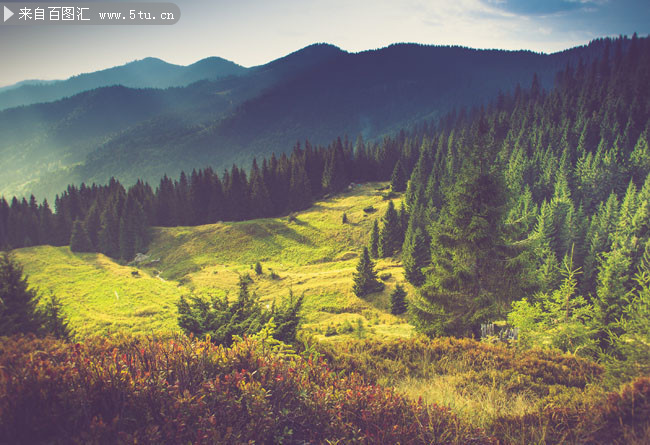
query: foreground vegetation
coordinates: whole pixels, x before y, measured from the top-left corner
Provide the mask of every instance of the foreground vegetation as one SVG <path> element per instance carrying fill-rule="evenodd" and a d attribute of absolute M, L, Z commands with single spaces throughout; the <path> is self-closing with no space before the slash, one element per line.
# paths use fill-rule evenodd
<path fill-rule="evenodd" d="M 313 350 L 298 355 L 270 338 L 268 328 L 253 338 L 237 341 L 232 347 L 216 346 L 209 342 L 181 336 L 162 338 L 140 337 L 93 338 L 79 344 L 29 337 L 4 338 L 0 345 L 0 436 L 5 443 L 251 443 L 414 443 L 475 444 L 517 443 L 563 443 L 642 444 L 650 438 L 650 379 L 641 379 L 611 394 L 589 392 L 590 385 L 601 379 L 601 367 L 574 357 L 544 352 L 517 354 L 503 347 L 489 346 L 466 340 L 405 340 L 388 343 L 359 342 L 333 352 Z M 480 428 L 447 408 L 423 400 L 415 401 L 375 382 L 382 379 L 449 374 L 454 369 L 465 381 L 467 391 L 473 390 L 468 373 L 473 372 L 473 386 L 492 386 L 515 392 L 525 387 L 539 398 L 540 406 L 523 413 L 501 413 Z"/>

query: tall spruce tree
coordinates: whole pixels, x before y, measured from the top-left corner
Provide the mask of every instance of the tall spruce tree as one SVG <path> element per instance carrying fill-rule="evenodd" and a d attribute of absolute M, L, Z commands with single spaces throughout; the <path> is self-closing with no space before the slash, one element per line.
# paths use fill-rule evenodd
<path fill-rule="evenodd" d="M 425 278 L 422 268 L 426 266 L 430 260 L 430 249 L 426 238 L 421 228 L 411 223 L 407 231 L 406 238 L 403 247 L 402 258 L 404 269 L 406 279 L 415 286 L 420 286 L 424 284 Z"/>
<path fill-rule="evenodd" d="M 379 258 L 379 228 L 377 218 L 373 222 L 373 226 L 371 231 L 369 243 L 369 253 L 372 258 Z"/>
<path fill-rule="evenodd" d="M 355 272 L 353 279 L 354 280 L 353 291 L 358 297 L 362 298 L 371 293 L 377 292 L 382 290 L 384 286 L 377 278 L 377 275 L 374 269 L 374 264 L 370 258 L 368 248 L 364 247 Z"/>
<path fill-rule="evenodd" d="M 392 256 L 399 251 L 402 243 L 402 235 L 400 219 L 392 201 L 390 201 L 385 214 L 382 219 L 383 223 L 379 238 L 379 253 L 380 257 L 384 258 Z"/>
<path fill-rule="evenodd" d="M 326 160 L 322 180 L 323 190 L 328 193 L 337 193 L 341 191 L 349 184 L 349 180 L 345 163 L 345 155 L 340 137 L 332 149 L 328 151 L 329 155 Z"/>
<path fill-rule="evenodd" d="M 76 220 L 73 225 L 73 227 L 70 242 L 70 250 L 74 252 L 93 252 L 94 250 L 92 243 L 89 237 L 84 223 L 80 220 Z"/>
<path fill-rule="evenodd" d="M 403 287 L 399 284 L 397 284 L 394 290 L 391 294 L 391 313 L 395 315 L 399 315 L 405 313 L 407 310 L 407 303 L 406 298 L 407 294 Z"/>
<path fill-rule="evenodd" d="M 401 160 L 397 160 L 399 161 L 396 163 L 391 176 L 391 191 L 400 193 L 405 191 L 407 186 L 407 174 L 404 168 Z"/>
<path fill-rule="evenodd" d="M 250 179 L 250 189 L 251 211 L 256 217 L 267 217 L 272 215 L 273 213 L 272 203 L 270 197 L 270 193 L 264 180 L 262 173 L 258 167 L 256 159 L 254 159 L 251 170 Z"/>
<path fill-rule="evenodd" d="M 42 330 L 43 316 L 37 309 L 38 297 L 35 291 L 28 286 L 27 277 L 24 277 L 22 267 L 6 252 L 1 252 L 0 257 L 0 336 L 8 336 L 20 333 L 38 333 Z"/>
<path fill-rule="evenodd" d="M 488 170 L 490 151 L 485 148 L 490 145 L 486 137 L 485 123 L 479 120 L 478 131 L 480 139 L 466 147 L 460 172 L 446 199 L 446 205 L 442 210 L 438 221 L 434 222 L 431 227 L 432 267 L 427 283 L 418 293 L 410 306 L 414 322 L 418 330 L 428 335 L 443 335 L 466 336 L 478 335 L 480 324 L 504 313 L 509 303 L 509 279 L 504 267 L 508 259 L 504 243 L 502 222 L 504 217 L 505 199 L 504 187 L 499 177 Z"/>

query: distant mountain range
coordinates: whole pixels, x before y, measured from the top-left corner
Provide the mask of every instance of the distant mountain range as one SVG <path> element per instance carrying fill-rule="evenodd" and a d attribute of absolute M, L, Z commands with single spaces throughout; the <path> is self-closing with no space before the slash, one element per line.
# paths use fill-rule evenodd
<path fill-rule="evenodd" d="M 124 65 L 90 73 L 83 74 L 59 81 L 51 81 L 29 80 L 10 86 L 0 88 L 0 110 L 25 105 L 54 101 L 90 90 L 107 86 L 120 85 L 132 88 L 165 88 L 186 86 L 200 80 L 217 79 L 244 73 L 247 69 L 234 63 L 218 57 L 211 57 L 199 61 L 189 66 L 182 66 L 171 64 L 156 58 L 148 58 L 132 62 Z"/>
<path fill-rule="evenodd" d="M 603 52 L 606 45 L 602 39 L 588 45 L 550 55 L 521 51 L 477 50 L 465 48 L 400 44 L 377 50 L 349 53 L 327 44 L 313 45 L 261 66 L 245 68 L 223 59 L 209 58 L 186 67 L 172 65 L 157 59 L 146 59 L 122 66 L 41 85 L 28 84 L 0 92 L 0 104 L 43 102 L 0 111 L 0 169 L 0 194 L 36 195 L 50 198 L 70 183 L 91 182 L 105 183 L 112 175 L 127 185 L 140 178 L 156 183 L 163 174 L 176 175 L 181 171 L 211 165 L 219 170 L 235 162 L 246 166 L 253 158 L 290 150 L 296 142 L 308 139 L 315 144 L 326 144 L 339 135 L 361 136 L 370 141 L 416 123 L 437 118 L 454 109 L 483 104 L 519 84 L 529 86 L 536 72 L 543 86 L 551 87 L 556 72 L 568 64 L 588 63 Z"/>

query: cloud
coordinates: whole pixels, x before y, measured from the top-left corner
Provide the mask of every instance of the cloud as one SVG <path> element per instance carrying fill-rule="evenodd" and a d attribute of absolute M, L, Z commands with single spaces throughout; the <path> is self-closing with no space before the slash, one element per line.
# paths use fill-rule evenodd
<path fill-rule="evenodd" d="M 583 10 L 587 8 L 593 8 L 606 3 L 606 0 L 483 0 L 488 4 L 503 10 L 522 15 L 535 16 L 543 16 L 575 11 L 579 10 Z"/>

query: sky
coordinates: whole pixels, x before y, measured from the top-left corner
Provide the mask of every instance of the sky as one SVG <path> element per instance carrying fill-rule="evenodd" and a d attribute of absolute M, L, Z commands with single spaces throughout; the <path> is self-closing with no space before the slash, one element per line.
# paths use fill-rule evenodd
<path fill-rule="evenodd" d="M 584 44 L 597 37 L 639 34 L 643 36 L 650 32 L 650 0 L 188 0 L 175 0 L 182 14 L 179 22 L 172 26 L 32 26 L 24 27 L 0 25 L 0 87 L 28 79 L 64 79 L 76 74 L 107 68 L 147 57 L 157 57 L 171 63 L 187 65 L 206 57 L 219 56 L 245 66 L 260 65 L 314 43 L 322 42 L 334 44 L 345 50 L 355 52 L 383 47 L 393 43 L 406 42 L 441 45 L 461 45 L 477 48 L 524 49 L 549 53 Z M 13 0 L 0 0 L 0 4 L 10 4 Z"/>

